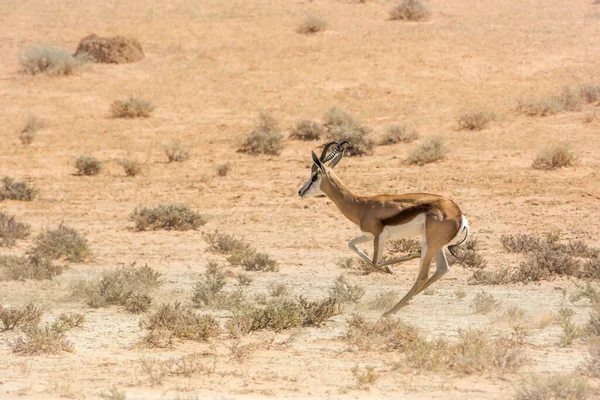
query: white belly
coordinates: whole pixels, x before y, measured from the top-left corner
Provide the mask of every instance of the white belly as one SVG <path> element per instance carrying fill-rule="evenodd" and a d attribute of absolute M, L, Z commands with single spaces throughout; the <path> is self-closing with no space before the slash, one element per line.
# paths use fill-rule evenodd
<path fill-rule="evenodd" d="M 397 239 L 408 238 L 417 236 L 421 236 L 424 230 L 426 217 L 425 214 L 420 214 L 409 222 L 404 224 L 393 226 L 386 226 L 383 232 L 388 239 Z"/>

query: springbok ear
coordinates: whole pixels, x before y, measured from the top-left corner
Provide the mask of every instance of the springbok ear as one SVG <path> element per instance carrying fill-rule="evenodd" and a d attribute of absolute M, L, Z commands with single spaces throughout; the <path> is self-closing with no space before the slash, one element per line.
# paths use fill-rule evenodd
<path fill-rule="evenodd" d="M 323 174 L 326 174 L 326 171 L 325 167 L 318 157 L 314 152 L 311 152 L 313 161 L 314 161 L 315 165 L 317 165 Z"/>

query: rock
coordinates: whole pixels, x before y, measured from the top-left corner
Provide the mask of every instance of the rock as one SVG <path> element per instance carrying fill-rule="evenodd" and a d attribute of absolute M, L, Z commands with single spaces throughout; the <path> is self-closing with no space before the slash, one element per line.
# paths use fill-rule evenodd
<path fill-rule="evenodd" d="M 140 44 L 136 39 L 120 36 L 104 38 L 99 37 L 95 34 L 91 34 L 80 41 L 74 56 L 84 56 L 86 53 L 92 61 L 98 63 L 116 63 L 116 64 L 136 62 L 142 60 L 145 56 Z"/>

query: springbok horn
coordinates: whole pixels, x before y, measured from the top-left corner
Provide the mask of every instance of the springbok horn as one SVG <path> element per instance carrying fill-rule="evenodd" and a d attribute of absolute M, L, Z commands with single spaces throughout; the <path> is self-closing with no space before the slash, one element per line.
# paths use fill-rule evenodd
<path fill-rule="evenodd" d="M 340 146 L 338 145 L 340 144 L 336 141 L 332 141 L 332 142 L 327 143 L 324 147 L 321 155 L 319 159 L 323 162 L 326 162 L 323 160 L 325 160 L 327 153 L 328 152 L 330 147 L 334 145 Z"/>

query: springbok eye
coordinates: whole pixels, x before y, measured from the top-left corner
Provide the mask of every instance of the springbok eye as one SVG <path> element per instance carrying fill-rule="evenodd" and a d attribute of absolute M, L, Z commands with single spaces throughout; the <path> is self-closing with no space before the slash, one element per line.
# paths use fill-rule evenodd
<path fill-rule="evenodd" d="M 311 182 L 315 182 L 318 178 L 318 177 L 316 174 L 312 176 L 311 181 Z"/>

